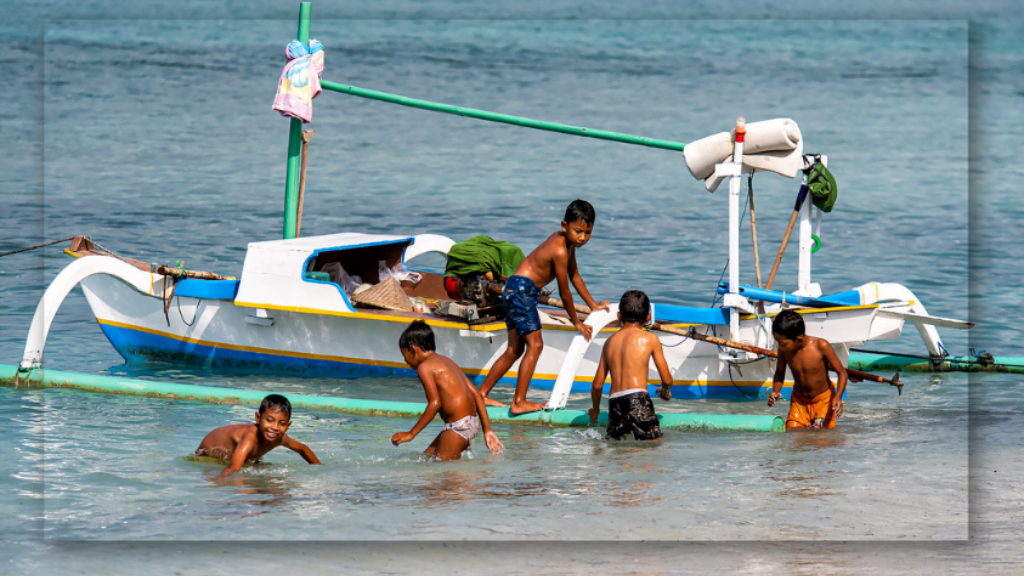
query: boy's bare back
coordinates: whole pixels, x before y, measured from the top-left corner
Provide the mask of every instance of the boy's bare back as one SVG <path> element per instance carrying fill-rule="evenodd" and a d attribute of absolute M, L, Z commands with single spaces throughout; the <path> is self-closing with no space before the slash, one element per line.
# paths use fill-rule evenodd
<path fill-rule="evenodd" d="M 626 326 L 608 339 L 602 351 L 602 356 L 611 378 L 610 394 L 632 389 L 647 389 L 650 359 L 655 356 L 656 365 L 664 363 L 661 343 L 655 335 L 636 327 Z M 660 355 L 661 361 L 657 361 Z"/>
<path fill-rule="evenodd" d="M 430 374 L 436 386 L 440 399 L 439 414 L 446 423 L 453 422 L 468 416 L 479 416 L 473 393 L 475 389 L 461 370 L 451 359 L 439 354 L 433 353 L 417 367 L 417 372 L 421 379 Z"/>

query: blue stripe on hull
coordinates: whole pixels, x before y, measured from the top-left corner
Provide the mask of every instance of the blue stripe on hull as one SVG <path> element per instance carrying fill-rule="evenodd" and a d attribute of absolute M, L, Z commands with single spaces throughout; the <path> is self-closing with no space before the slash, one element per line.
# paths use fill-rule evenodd
<path fill-rule="evenodd" d="M 411 369 L 270 354 L 200 345 L 150 333 L 104 324 L 99 325 L 113 346 L 128 364 L 156 362 L 262 374 L 268 373 L 310 377 L 323 376 L 345 378 L 372 376 L 397 376 L 416 379 L 416 372 Z M 764 398 L 770 388 L 739 386 L 674 385 L 672 399 L 690 399 L 719 398 L 736 400 Z M 555 380 L 545 379 L 533 379 L 531 389 L 552 390 Z M 590 383 L 577 381 L 572 386 L 572 393 L 590 393 Z M 483 382 L 485 375 L 467 375 L 471 382 L 478 385 Z M 498 384 L 515 387 L 515 378 L 503 377 Z M 657 386 L 648 386 L 649 392 L 653 397 Z M 787 398 L 791 389 L 783 388 L 783 393 Z M 607 383 L 603 393 L 608 394 Z"/>

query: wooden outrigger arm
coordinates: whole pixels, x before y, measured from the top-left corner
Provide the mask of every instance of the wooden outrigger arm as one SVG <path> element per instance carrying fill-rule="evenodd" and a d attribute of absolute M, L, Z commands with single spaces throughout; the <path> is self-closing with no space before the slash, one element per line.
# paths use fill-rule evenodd
<path fill-rule="evenodd" d="M 82 281 L 91 276 L 101 274 L 113 276 L 141 293 L 156 297 L 164 288 L 165 283 L 169 285 L 174 281 L 170 276 L 141 270 L 116 258 L 100 257 L 87 257 L 76 260 L 63 269 L 47 288 L 34 313 L 19 371 L 27 371 L 40 366 L 50 326 L 61 304 L 73 288 Z"/>
<path fill-rule="evenodd" d="M 754 353 L 773 358 L 779 358 L 775 351 L 698 333 L 691 327 L 689 331 L 661 324 L 654 324 L 653 329 L 727 347 Z M 897 387 L 900 396 L 902 393 L 903 385 L 899 378 L 898 372 L 890 379 L 865 372 L 846 368 L 848 375 L 855 380 L 868 380 L 890 384 Z"/>

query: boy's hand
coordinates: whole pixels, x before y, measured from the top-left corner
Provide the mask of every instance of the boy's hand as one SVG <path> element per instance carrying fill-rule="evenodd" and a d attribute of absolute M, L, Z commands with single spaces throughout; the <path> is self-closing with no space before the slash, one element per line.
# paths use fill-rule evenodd
<path fill-rule="evenodd" d="M 602 301 L 591 308 L 591 312 L 596 312 L 602 310 L 609 310 L 609 306 L 610 306 L 608 301 Z"/>
<path fill-rule="evenodd" d="M 657 389 L 657 393 L 660 398 L 665 401 L 671 400 L 671 387 L 663 385 Z"/>
<path fill-rule="evenodd" d="M 392 441 L 393 445 L 398 446 L 399 444 L 411 441 L 415 436 L 410 432 L 398 432 L 392 436 Z"/>
<path fill-rule="evenodd" d="M 489 450 L 493 454 L 503 454 L 503 445 L 497 437 L 492 431 L 485 432 L 485 443 Z"/>
<path fill-rule="evenodd" d="M 831 405 L 832 409 L 834 413 L 837 417 L 842 415 L 843 409 L 843 405 L 840 396 L 836 395 L 832 398 Z"/>
<path fill-rule="evenodd" d="M 577 322 L 576 327 L 579 332 L 584 335 L 585 339 L 589 342 L 591 340 L 593 332 L 593 328 L 591 326 L 587 325 L 582 322 Z"/>
<path fill-rule="evenodd" d="M 597 424 L 599 418 L 600 412 L 599 408 L 589 408 L 588 412 L 591 424 Z"/>
<path fill-rule="evenodd" d="M 776 401 L 782 397 L 781 393 L 773 391 L 769 393 L 768 398 L 767 405 L 771 408 L 776 402 Z"/>

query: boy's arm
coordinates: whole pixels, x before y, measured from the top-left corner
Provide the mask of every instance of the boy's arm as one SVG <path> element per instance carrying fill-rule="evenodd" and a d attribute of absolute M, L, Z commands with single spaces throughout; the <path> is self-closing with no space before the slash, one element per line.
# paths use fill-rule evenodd
<path fill-rule="evenodd" d="M 841 400 L 846 388 L 848 377 L 847 371 L 837 357 L 833 348 L 827 341 L 821 340 L 819 345 L 825 359 L 831 366 L 838 376 L 837 390 L 832 400 L 832 407 L 837 416 L 842 414 L 842 404 Z"/>
<path fill-rule="evenodd" d="M 595 312 L 599 310 L 608 310 L 609 304 L 606 300 L 600 303 L 596 303 L 590 294 L 579 272 L 575 255 L 575 251 L 571 251 L 568 258 L 567 269 L 567 274 L 573 286 L 576 288 L 577 292 L 591 310 Z"/>
<path fill-rule="evenodd" d="M 475 386 L 474 386 L 465 378 L 465 385 L 471 392 L 484 433 L 485 443 L 492 454 L 499 454 L 503 453 L 503 445 L 493 432 L 490 423 L 486 405 L 482 396 Z"/>
<path fill-rule="evenodd" d="M 781 398 L 781 391 L 784 381 L 787 364 L 783 356 L 780 352 L 777 359 L 777 365 L 773 379 L 773 388 L 768 397 L 768 405 L 769 407 L 773 406 L 778 399 Z"/>
<path fill-rule="evenodd" d="M 585 324 L 579 320 L 572 297 L 568 279 L 568 263 L 571 257 L 574 263 L 571 252 L 567 250 L 566 252 L 559 251 L 554 255 L 553 260 L 559 292 L 567 313 L 573 324 L 588 342 L 592 339 L 593 330 L 591 326 Z"/>
<path fill-rule="evenodd" d="M 661 378 L 662 385 L 658 390 L 659 397 L 666 401 L 671 400 L 671 391 L 673 383 L 672 375 L 666 361 L 660 340 L 654 334 L 648 334 L 653 340 L 653 356 L 655 364 Z"/>
<path fill-rule="evenodd" d="M 555 269 L 555 274 L 560 296 L 562 300 L 568 315 L 573 324 L 582 332 L 581 323 L 579 320 L 573 301 L 568 279 L 568 251 L 564 252 L 560 250 L 556 250 L 552 258 Z M 591 337 L 585 332 L 588 342 Z"/>
<path fill-rule="evenodd" d="M 603 348 L 599 364 L 593 380 L 591 391 L 593 407 L 587 411 L 592 424 L 597 424 L 600 412 L 600 403 L 603 392 L 603 387 L 606 376 L 607 370 L 605 358 L 605 352 Z"/>
<path fill-rule="evenodd" d="M 240 470 L 247 457 L 256 447 L 257 441 L 255 429 L 244 434 L 241 440 L 236 446 L 231 456 L 229 465 L 215 478 L 224 478 Z"/>
<path fill-rule="evenodd" d="M 306 445 L 293 439 L 285 434 L 282 443 L 283 446 L 292 450 L 298 453 L 304 458 L 307 463 L 317 465 L 321 465 L 321 463 L 311 449 Z"/>
<path fill-rule="evenodd" d="M 427 399 L 427 404 L 424 412 L 419 419 L 410 432 L 400 432 L 393 435 L 392 442 L 396 446 L 402 443 L 411 441 L 424 429 L 437 414 L 440 408 L 440 398 L 434 377 L 433 370 L 423 368 L 423 371 L 418 370 L 418 375 L 423 386 Z"/>

